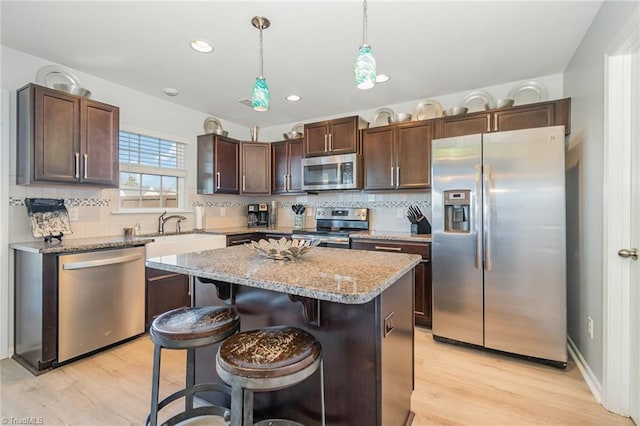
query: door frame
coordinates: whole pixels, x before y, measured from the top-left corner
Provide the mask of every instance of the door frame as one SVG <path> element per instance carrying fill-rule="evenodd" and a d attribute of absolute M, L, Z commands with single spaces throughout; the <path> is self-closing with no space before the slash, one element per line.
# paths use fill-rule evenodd
<path fill-rule="evenodd" d="M 12 317 L 13 307 L 9 281 L 10 272 L 9 227 L 9 189 L 10 169 L 9 165 L 10 151 L 10 95 L 9 90 L 2 89 L 0 93 L 0 118 L 1 122 L 0 141 L 0 162 L 2 173 L 0 173 L 0 325 L 0 360 L 8 357 L 12 351 L 10 340 L 13 324 Z"/>
<path fill-rule="evenodd" d="M 603 188 L 604 192 L 603 279 L 603 374 L 602 403 L 608 410 L 624 415 L 629 415 L 630 403 L 629 396 L 630 392 L 631 352 L 630 338 L 631 324 L 631 309 L 630 290 L 631 280 L 629 259 L 619 258 L 617 250 L 630 245 L 631 203 L 630 199 L 631 183 L 632 118 L 640 112 L 632 110 L 639 104 L 633 98 L 640 95 L 631 91 L 638 86 L 632 83 L 632 66 L 631 55 L 640 46 L 639 13 L 637 8 L 604 53 L 605 72 L 604 109 L 604 175 Z"/>

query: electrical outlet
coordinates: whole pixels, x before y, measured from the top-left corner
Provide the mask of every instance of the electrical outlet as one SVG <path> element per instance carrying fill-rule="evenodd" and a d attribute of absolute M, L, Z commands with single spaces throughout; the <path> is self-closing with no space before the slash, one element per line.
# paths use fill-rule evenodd
<path fill-rule="evenodd" d="M 594 338 L 593 319 L 589 316 L 587 317 L 588 323 L 588 335 L 590 339 L 592 339 Z"/>
<path fill-rule="evenodd" d="M 79 214 L 78 207 L 68 207 L 67 209 L 70 222 L 71 221 L 78 221 L 79 219 Z"/>

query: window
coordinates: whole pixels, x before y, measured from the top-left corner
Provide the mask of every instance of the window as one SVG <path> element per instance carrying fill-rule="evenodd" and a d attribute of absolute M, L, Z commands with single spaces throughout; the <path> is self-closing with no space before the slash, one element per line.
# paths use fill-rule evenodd
<path fill-rule="evenodd" d="M 121 209 L 146 209 L 183 208 L 184 199 L 184 182 L 186 174 L 185 165 L 185 143 L 165 139 L 151 135 L 128 131 L 119 131 L 120 190 L 119 205 Z"/>

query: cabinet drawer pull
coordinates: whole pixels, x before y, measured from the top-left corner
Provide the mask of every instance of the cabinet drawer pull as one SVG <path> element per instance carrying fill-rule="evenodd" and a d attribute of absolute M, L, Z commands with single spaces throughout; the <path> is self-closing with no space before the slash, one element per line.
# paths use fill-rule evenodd
<path fill-rule="evenodd" d="M 242 190 L 245 191 L 246 189 L 246 175 L 243 174 L 242 179 Z"/>
<path fill-rule="evenodd" d="M 84 163 L 83 178 L 86 179 L 88 178 L 88 154 L 84 154 Z"/>
<path fill-rule="evenodd" d="M 79 178 L 80 177 L 79 173 L 80 165 L 80 154 L 76 152 L 75 155 L 75 178 Z"/>
<path fill-rule="evenodd" d="M 220 189 L 220 172 L 216 172 L 216 189 Z"/>
<path fill-rule="evenodd" d="M 378 246 L 373 247 L 377 250 L 382 250 L 399 252 L 403 250 L 402 249 L 401 247 L 392 247 Z"/>
<path fill-rule="evenodd" d="M 230 243 L 233 245 L 237 245 L 245 243 L 252 241 L 251 239 L 241 239 L 243 240 L 239 240 L 233 241 Z"/>

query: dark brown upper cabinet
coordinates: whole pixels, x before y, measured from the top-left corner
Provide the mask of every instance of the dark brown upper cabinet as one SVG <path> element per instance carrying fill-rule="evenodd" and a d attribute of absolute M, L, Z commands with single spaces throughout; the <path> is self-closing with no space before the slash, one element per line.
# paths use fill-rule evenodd
<path fill-rule="evenodd" d="M 240 189 L 239 180 L 239 162 L 240 146 L 239 141 L 219 135 L 213 134 L 206 134 L 197 136 L 198 147 L 197 152 L 197 193 L 207 195 L 218 193 L 239 194 Z"/>
<path fill-rule="evenodd" d="M 354 153 L 360 152 L 360 134 L 359 130 L 366 128 L 367 122 L 358 116 L 352 116 L 343 118 L 313 123 L 304 125 L 304 157 L 308 157 Z"/>
<path fill-rule="evenodd" d="M 271 185 L 270 182 L 270 159 L 271 149 L 270 144 L 266 143 L 248 142 L 241 142 L 241 168 L 242 180 L 241 193 L 249 195 L 266 195 L 270 194 Z"/>
<path fill-rule="evenodd" d="M 431 152 L 431 142 L 434 132 L 434 124 L 433 120 L 420 121 L 367 129 L 362 131 L 362 148 L 364 160 L 364 190 L 409 189 L 429 188 L 431 184 L 430 180 Z"/>
<path fill-rule="evenodd" d="M 118 136 L 119 132 L 119 108 L 92 100 L 75 96 L 64 92 L 32 84 L 30 84 L 17 91 L 17 184 L 49 183 L 83 184 L 117 188 L 119 180 Z"/>
<path fill-rule="evenodd" d="M 519 106 L 441 118 L 437 119 L 436 138 L 442 138 L 460 136 L 472 134 L 514 130 L 559 125 L 565 125 L 565 134 L 570 134 L 570 98 L 566 98 L 555 101 L 543 102 Z"/>
<path fill-rule="evenodd" d="M 271 192 L 274 194 L 281 194 L 302 193 L 302 166 L 301 166 L 303 150 L 303 139 L 293 139 L 289 140 L 271 143 L 271 154 L 272 164 L 271 168 L 272 178 L 272 188 Z"/>

